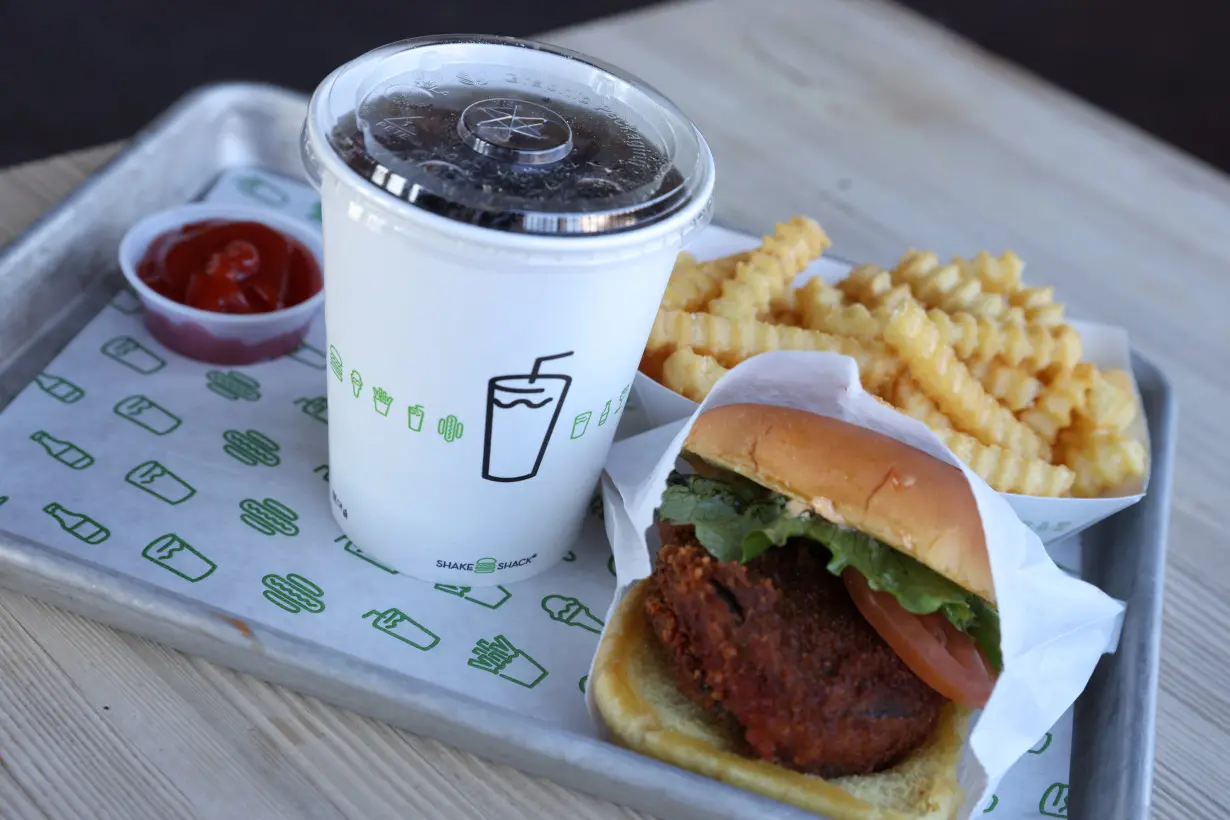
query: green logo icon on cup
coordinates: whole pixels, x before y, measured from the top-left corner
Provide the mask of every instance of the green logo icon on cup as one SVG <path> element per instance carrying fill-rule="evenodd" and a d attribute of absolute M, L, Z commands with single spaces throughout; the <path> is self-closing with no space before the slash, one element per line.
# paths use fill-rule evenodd
<path fill-rule="evenodd" d="M 65 378 L 45 373 L 40 373 L 35 377 L 35 382 L 42 391 L 53 398 L 65 404 L 72 404 L 84 397 L 86 391 Z"/>
<path fill-rule="evenodd" d="M 63 530 L 79 540 L 92 545 L 97 545 L 107 540 L 110 536 L 110 530 L 87 515 L 70 510 L 58 503 L 53 502 L 46 505 L 42 510 L 54 518 Z"/>
<path fill-rule="evenodd" d="M 437 427 L 438 434 L 442 436 L 446 442 L 450 443 L 462 437 L 464 430 L 464 424 L 454 415 L 449 415 L 438 420 Z"/>
<path fill-rule="evenodd" d="M 206 375 L 208 389 L 217 394 L 231 401 L 245 400 L 250 401 L 256 401 L 260 399 L 260 383 L 248 375 L 233 370 L 226 372 L 211 369 Z"/>
<path fill-rule="evenodd" d="M 125 477 L 125 482 L 169 504 L 176 505 L 188 500 L 197 492 L 194 488 L 158 461 L 151 460 L 134 467 Z"/>
<path fill-rule="evenodd" d="M 293 615 L 303 611 L 317 615 L 325 610 L 324 593 L 322 589 L 301 575 L 290 573 L 284 577 L 274 574 L 265 575 L 262 580 L 265 590 L 262 595 L 272 603 Z"/>
<path fill-rule="evenodd" d="M 266 435 L 255 430 L 249 430 L 245 433 L 237 430 L 227 430 L 224 434 L 224 452 L 233 458 L 249 466 L 263 465 L 272 467 L 280 464 L 279 445 Z"/>
<path fill-rule="evenodd" d="M 526 688 L 532 689 L 547 677 L 548 671 L 533 658 L 512 644 L 502 633 L 491 640 L 479 639 L 471 652 L 474 657 L 467 660 L 468 666 L 496 675 L 502 679 Z"/>
<path fill-rule="evenodd" d="M 241 521 L 259 532 L 268 536 L 284 535 L 295 536 L 299 534 L 299 527 L 294 522 L 298 520 L 298 515 L 293 510 L 272 498 L 266 498 L 263 502 L 248 498 L 240 503 Z"/>
<path fill-rule="evenodd" d="M 124 335 L 114 338 L 103 344 L 100 350 L 107 357 L 143 375 L 147 375 L 157 372 L 166 366 L 166 361 L 131 336 Z"/>
<path fill-rule="evenodd" d="M 425 408 L 421 405 L 413 405 L 407 408 L 408 423 L 408 427 L 411 431 L 420 432 L 422 428 L 425 417 Z"/>
<path fill-rule="evenodd" d="M 548 595 L 542 599 L 541 604 L 542 609 L 547 612 L 551 619 L 569 626 L 579 627 L 595 634 L 600 634 L 604 626 L 604 622 L 590 611 L 587 606 L 574 597 L 555 595 Z"/>
<path fill-rule="evenodd" d="M 340 354 L 335 346 L 330 345 L 328 353 L 330 370 L 340 382 L 344 381 L 344 370 L 342 360 Z"/>
<path fill-rule="evenodd" d="M 377 413 L 387 417 L 393 400 L 391 396 L 381 387 L 376 387 L 373 391 L 373 397 L 374 407 Z"/>
<path fill-rule="evenodd" d="M 357 400 L 361 395 L 363 384 L 363 380 L 360 373 L 356 370 L 351 370 L 351 382 L 354 396 Z"/>
<path fill-rule="evenodd" d="M 148 397 L 138 394 L 123 399 L 114 406 L 113 411 L 116 415 L 156 435 L 166 435 L 178 428 L 183 421 Z"/>
<path fill-rule="evenodd" d="M 575 416 L 570 438 L 575 440 L 581 437 L 586 433 L 592 414 L 590 411 L 585 411 Z"/>
<path fill-rule="evenodd" d="M 607 400 L 599 417 L 598 426 L 604 426 L 607 421 L 608 421 L 611 410 L 612 400 Z"/>
<path fill-rule="evenodd" d="M 216 564 L 174 533 L 168 533 L 155 539 L 144 548 L 142 555 L 145 559 L 165 569 L 178 577 L 193 583 L 201 581 L 214 572 Z"/>
<path fill-rule="evenodd" d="M 1068 794 L 1069 788 L 1068 784 L 1056 782 L 1047 788 L 1042 797 L 1039 804 L 1039 814 L 1048 817 L 1066 818 L 1068 814 Z"/>
<path fill-rule="evenodd" d="M 495 558 L 485 557 L 475 561 L 473 572 L 477 574 L 489 574 L 496 571 L 497 562 Z"/>
<path fill-rule="evenodd" d="M 419 650 L 428 651 L 435 647 L 440 641 L 439 637 L 396 607 L 392 607 L 383 611 L 371 610 L 362 615 L 363 620 L 375 616 L 372 622 L 373 627 Z"/>

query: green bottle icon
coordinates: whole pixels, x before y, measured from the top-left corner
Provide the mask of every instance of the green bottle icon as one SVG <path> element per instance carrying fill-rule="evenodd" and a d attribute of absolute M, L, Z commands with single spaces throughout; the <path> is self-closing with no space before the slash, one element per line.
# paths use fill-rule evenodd
<path fill-rule="evenodd" d="M 135 293 L 126 287 L 119 290 L 110 302 L 111 306 L 122 313 L 129 315 L 135 315 L 141 311 L 141 303 Z"/>
<path fill-rule="evenodd" d="M 598 422 L 598 426 L 604 426 L 610 416 L 612 400 L 607 400 L 601 413 Z"/>
<path fill-rule="evenodd" d="M 74 512 L 60 504 L 52 502 L 43 507 L 43 511 L 53 517 L 59 524 L 62 529 L 85 543 L 96 545 L 106 541 L 110 536 L 110 530 L 86 514 Z"/>
<path fill-rule="evenodd" d="M 411 431 L 420 432 L 422 428 L 425 417 L 425 410 L 423 405 L 413 405 L 407 408 L 408 422 L 408 427 Z"/>
<path fill-rule="evenodd" d="M 323 601 L 324 591 L 318 586 L 301 575 L 290 573 L 284 577 L 274 574 L 264 575 L 262 582 L 265 588 L 263 595 L 268 601 L 290 613 L 296 614 L 302 611 L 317 614 L 324 611 L 326 605 Z"/>
<path fill-rule="evenodd" d="M 237 430 L 226 430 L 223 435 L 225 443 L 223 449 L 229 456 L 249 466 L 263 465 L 272 467 L 280 464 L 279 445 L 267 436 L 257 430 L 249 430 L 245 433 Z"/>
<path fill-rule="evenodd" d="M 437 635 L 420 624 L 398 608 L 392 607 L 383 611 L 371 610 L 362 615 L 363 619 L 375 616 L 372 622 L 373 627 L 419 650 L 429 651 L 439 643 L 440 639 Z"/>
<path fill-rule="evenodd" d="M 148 375 L 157 372 L 166 366 L 166 361 L 141 343 L 130 336 L 125 335 L 114 338 L 103 344 L 100 350 L 104 355 L 133 370 L 144 375 Z"/>
<path fill-rule="evenodd" d="M 329 364 L 331 370 L 340 383 L 344 381 L 344 370 L 342 360 L 340 354 L 335 346 L 329 345 Z"/>
<path fill-rule="evenodd" d="M 48 395 L 65 404 L 72 404 L 84 397 L 85 393 L 83 389 L 64 378 L 46 373 L 41 373 L 36 376 L 35 383 Z"/>
<path fill-rule="evenodd" d="M 356 370 L 351 370 L 351 383 L 354 397 L 358 399 L 361 395 L 363 384 L 363 380 L 360 373 Z"/>
<path fill-rule="evenodd" d="M 48 454 L 61 463 L 75 470 L 84 470 L 91 466 L 95 458 L 70 442 L 58 439 L 43 431 L 38 431 L 31 435 L 31 440 L 39 443 Z"/>
<path fill-rule="evenodd" d="M 1068 784 L 1056 782 L 1047 788 L 1039 803 L 1039 814 L 1048 817 L 1066 818 L 1068 814 L 1068 794 L 1069 788 Z"/>
<path fill-rule="evenodd" d="M 240 503 L 241 521 L 259 532 L 268 536 L 284 535 L 295 536 L 299 534 L 299 526 L 293 522 L 298 521 L 298 515 L 294 511 L 272 498 L 266 498 L 263 502 L 248 498 Z"/>
<path fill-rule="evenodd" d="M 326 356 L 325 352 L 303 341 L 295 350 L 286 355 L 290 358 L 314 369 L 322 370 L 326 370 Z"/>
<path fill-rule="evenodd" d="M 551 619 L 569 626 L 579 627 L 595 634 L 600 634 L 604 626 L 604 621 L 593 614 L 587 606 L 574 597 L 555 595 L 548 595 L 542 599 L 541 604 L 542 609 L 547 612 Z"/>
<path fill-rule="evenodd" d="M 502 633 L 491 640 L 479 639 L 471 652 L 474 657 L 467 660 L 467 666 L 496 675 L 500 678 L 529 689 L 534 688 L 548 676 L 547 670 L 533 658 L 511 643 Z"/>
<path fill-rule="evenodd" d="M 156 460 L 150 460 L 133 468 L 124 478 L 127 483 L 171 505 L 175 505 L 185 502 L 195 495 L 196 490 L 172 471 Z"/>
<path fill-rule="evenodd" d="M 511 592 L 501 585 L 476 588 L 465 586 L 441 584 L 435 584 L 434 589 L 454 596 L 489 609 L 498 609 L 511 598 Z"/>
<path fill-rule="evenodd" d="M 575 416 L 570 438 L 574 440 L 583 436 L 587 430 L 592 414 L 590 411 L 585 411 Z"/>
<path fill-rule="evenodd" d="M 260 177 L 253 175 L 243 177 L 237 180 L 236 187 L 245 196 L 264 205 L 272 207 L 280 207 L 286 205 L 289 201 L 289 195 L 280 188 Z"/>
<path fill-rule="evenodd" d="M 153 540 L 143 549 L 142 557 L 183 579 L 193 583 L 198 582 L 209 576 L 216 568 L 216 564 L 174 533 L 168 533 Z"/>
<path fill-rule="evenodd" d="M 294 404 L 300 407 L 303 413 L 317 420 L 327 424 L 328 422 L 328 410 L 327 397 L 323 396 L 310 398 L 304 397 L 295 400 Z"/>
<path fill-rule="evenodd" d="M 382 416 L 387 416 L 389 412 L 393 399 L 382 387 L 376 387 L 373 391 L 373 399 L 376 412 Z"/>
<path fill-rule="evenodd" d="M 453 414 L 438 420 L 437 427 L 438 434 L 442 436 L 446 442 L 450 443 L 462 437 L 464 429 L 464 424 Z"/>
<path fill-rule="evenodd" d="M 256 401 L 260 399 L 259 382 L 247 375 L 234 370 L 227 372 L 211 370 L 206 374 L 207 388 L 213 392 L 231 401 L 245 400 L 250 401 Z"/>
<path fill-rule="evenodd" d="M 125 398 L 115 405 L 113 412 L 120 417 L 135 424 L 156 435 L 167 435 L 179 427 L 183 421 L 148 397 L 139 394 Z"/>
<path fill-rule="evenodd" d="M 390 574 L 399 574 L 397 570 L 388 567 L 378 562 L 364 553 L 346 535 L 341 535 L 334 539 L 335 543 L 344 543 L 344 550 L 349 553 Z"/>

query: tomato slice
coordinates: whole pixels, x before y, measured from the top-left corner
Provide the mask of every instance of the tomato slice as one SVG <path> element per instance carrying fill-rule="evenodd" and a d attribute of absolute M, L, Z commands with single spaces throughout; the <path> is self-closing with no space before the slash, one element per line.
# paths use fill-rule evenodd
<path fill-rule="evenodd" d="M 984 707 L 994 686 L 996 676 L 972 638 L 955 627 L 939 612 L 923 616 L 906 611 L 891 593 L 872 590 L 862 574 L 848 567 L 841 576 L 857 608 L 889 646 L 923 682 L 952 701 L 977 708 Z"/>

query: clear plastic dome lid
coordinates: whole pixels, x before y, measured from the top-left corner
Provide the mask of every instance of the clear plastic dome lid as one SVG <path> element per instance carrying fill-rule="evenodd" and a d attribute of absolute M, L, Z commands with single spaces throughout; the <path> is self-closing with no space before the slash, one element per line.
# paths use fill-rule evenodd
<path fill-rule="evenodd" d="M 455 35 L 402 41 L 370 52 L 336 70 L 314 93 L 305 130 L 305 154 L 309 169 L 319 174 L 320 152 L 333 153 L 355 175 L 406 203 L 461 222 L 518 233 L 561 235 L 590 235 L 622 231 L 659 222 L 687 209 L 712 188 L 712 157 L 694 125 L 668 100 L 639 80 L 579 54 L 538 43 L 490 36 Z"/>

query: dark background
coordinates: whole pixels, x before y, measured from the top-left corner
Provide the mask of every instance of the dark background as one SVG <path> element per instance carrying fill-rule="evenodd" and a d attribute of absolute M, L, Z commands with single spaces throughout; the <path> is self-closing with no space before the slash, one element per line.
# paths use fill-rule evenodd
<path fill-rule="evenodd" d="M 179 0 L 0 0 L 0 167 L 129 136 L 193 86 L 225 79 L 260 79 L 307 91 L 335 66 L 374 46 L 415 34 L 478 30 L 513 35 L 526 35 L 650 4 L 649 0 L 221 0 L 189 3 Z M 1230 171 L 1230 0 L 907 0 L 907 4 L 985 47 L 1219 167 Z"/>

